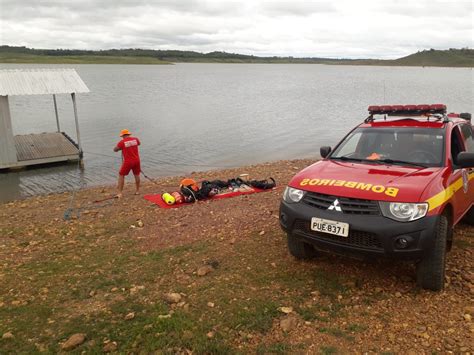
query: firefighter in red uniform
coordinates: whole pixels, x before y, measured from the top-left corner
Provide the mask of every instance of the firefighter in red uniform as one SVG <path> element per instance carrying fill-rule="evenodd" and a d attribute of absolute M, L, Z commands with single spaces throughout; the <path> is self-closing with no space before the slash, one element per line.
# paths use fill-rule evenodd
<path fill-rule="evenodd" d="M 124 129 L 120 132 L 120 136 L 122 139 L 114 148 L 114 152 L 122 151 L 123 162 L 119 172 L 118 185 L 118 191 L 117 198 L 121 198 L 124 185 L 125 177 L 129 174 L 130 170 L 132 170 L 135 180 L 136 189 L 135 194 L 138 195 L 140 186 L 140 174 L 141 170 L 139 153 L 138 148 L 140 144 L 140 140 L 136 137 L 132 137 L 128 129 Z"/>

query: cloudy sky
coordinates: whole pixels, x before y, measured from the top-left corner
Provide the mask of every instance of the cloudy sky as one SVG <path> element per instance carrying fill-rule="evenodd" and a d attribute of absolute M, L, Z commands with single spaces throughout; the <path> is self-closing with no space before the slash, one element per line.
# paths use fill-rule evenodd
<path fill-rule="evenodd" d="M 246 0 L 236 1 L 214 0 L 167 0 L 161 1 L 143 0 L 0 0 L 0 44 L 45 48 L 93 49 L 126 48 L 170 49 L 193 50 L 201 52 L 220 51 L 259 55 L 364 58 L 397 58 L 420 50 L 432 48 L 439 49 L 473 47 L 473 6 L 471 0 L 452 0 L 448 1 L 428 0 L 351 0 L 315 1 L 290 0 L 282 1 Z"/>

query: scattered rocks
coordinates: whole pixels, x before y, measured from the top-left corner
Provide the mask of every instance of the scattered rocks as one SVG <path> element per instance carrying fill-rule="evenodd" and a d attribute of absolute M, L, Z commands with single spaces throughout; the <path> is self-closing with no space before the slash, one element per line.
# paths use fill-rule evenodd
<path fill-rule="evenodd" d="M 2 339 L 13 339 L 14 337 L 13 333 L 9 331 L 10 332 L 7 332 L 2 335 Z"/>
<path fill-rule="evenodd" d="M 134 294 L 140 291 L 145 289 L 145 286 L 141 286 L 141 285 L 139 286 L 135 286 L 131 288 L 130 289 L 130 293 L 133 294 Z"/>
<path fill-rule="evenodd" d="M 86 339 L 86 334 L 82 333 L 77 333 L 72 335 L 61 345 L 61 349 L 67 351 L 71 350 L 82 344 Z"/>
<path fill-rule="evenodd" d="M 291 307 L 279 307 L 278 310 L 283 313 L 288 314 L 292 312 L 293 312 L 293 308 Z"/>
<path fill-rule="evenodd" d="M 103 352 L 107 353 L 112 352 L 117 350 L 118 346 L 117 342 L 113 341 L 106 343 L 103 348 Z"/>
<path fill-rule="evenodd" d="M 124 318 L 126 320 L 131 320 L 135 318 L 135 313 L 133 312 L 131 312 L 127 314 Z"/>
<path fill-rule="evenodd" d="M 197 269 L 197 275 L 200 276 L 204 276 L 212 272 L 214 269 L 213 267 L 209 265 L 204 265 L 206 266 L 202 266 Z"/>
<path fill-rule="evenodd" d="M 163 295 L 163 299 L 168 303 L 171 304 L 178 303 L 181 301 L 182 297 L 179 293 L 167 293 Z"/>
<path fill-rule="evenodd" d="M 284 318 L 280 320 L 280 327 L 284 332 L 288 332 L 292 330 L 297 326 L 298 322 L 297 318 L 296 317 L 292 315 L 289 315 Z"/>

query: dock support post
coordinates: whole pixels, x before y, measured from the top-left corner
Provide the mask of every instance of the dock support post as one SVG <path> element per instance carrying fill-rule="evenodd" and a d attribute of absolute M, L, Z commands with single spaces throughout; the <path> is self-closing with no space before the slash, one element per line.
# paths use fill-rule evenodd
<path fill-rule="evenodd" d="M 72 100 L 73 104 L 75 121 L 76 129 L 76 134 L 78 142 L 79 152 L 79 156 L 82 161 L 83 153 L 80 137 L 79 123 L 78 120 L 77 107 L 75 93 L 71 93 Z"/>
<path fill-rule="evenodd" d="M 59 119 L 57 103 L 56 99 L 56 95 L 54 94 L 53 93 L 53 98 L 55 113 L 57 125 L 57 130 L 59 134 L 61 132 L 60 129 Z"/>

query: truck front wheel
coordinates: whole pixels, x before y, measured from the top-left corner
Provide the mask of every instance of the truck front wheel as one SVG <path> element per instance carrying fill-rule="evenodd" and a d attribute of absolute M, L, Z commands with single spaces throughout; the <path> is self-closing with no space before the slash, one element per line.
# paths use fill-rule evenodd
<path fill-rule="evenodd" d="M 308 259 L 312 258 L 316 256 L 316 252 L 313 246 L 309 244 L 302 241 L 290 234 L 287 234 L 287 238 L 288 248 L 291 255 L 298 259 Z"/>
<path fill-rule="evenodd" d="M 443 289 L 444 285 L 447 242 L 447 238 L 449 230 L 449 224 L 448 219 L 445 215 L 441 215 L 439 219 L 434 238 L 434 246 L 423 258 L 417 265 L 416 276 L 418 286 L 424 289 L 435 291 L 439 291 Z"/>
<path fill-rule="evenodd" d="M 463 220 L 468 224 L 470 225 L 474 225 L 474 206 L 470 208 L 470 209 L 465 216 Z"/>

